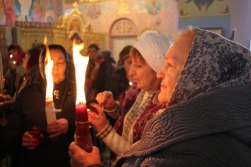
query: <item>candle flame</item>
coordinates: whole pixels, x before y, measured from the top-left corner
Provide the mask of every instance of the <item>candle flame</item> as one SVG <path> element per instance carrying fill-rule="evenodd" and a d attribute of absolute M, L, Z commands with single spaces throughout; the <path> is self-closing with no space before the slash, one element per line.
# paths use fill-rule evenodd
<path fill-rule="evenodd" d="M 88 64 L 89 58 L 88 56 L 82 56 L 80 53 L 80 51 L 84 48 L 84 44 L 83 43 L 79 44 L 76 44 L 75 40 L 73 40 L 73 57 L 75 68 L 76 79 L 77 91 L 76 104 L 86 103 L 86 99 L 84 90 L 85 82 L 85 77 L 86 69 Z"/>
<path fill-rule="evenodd" d="M 52 100 L 53 98 L 53 84 L 54 86 L 52 73 L 53 65 L 53 60 L 51 58 L 49 49 L 47 43 L 47 38 L 45 35 L 44 39 L 45 51 L 45 58 L 44 62 L 45 66 L 45 73 L 47 85 L 46 90 L 46 100 Z"/>

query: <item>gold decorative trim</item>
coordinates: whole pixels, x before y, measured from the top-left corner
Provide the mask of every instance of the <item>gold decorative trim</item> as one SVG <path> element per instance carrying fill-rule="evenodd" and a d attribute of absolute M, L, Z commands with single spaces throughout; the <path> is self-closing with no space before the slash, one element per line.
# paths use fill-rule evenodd
<path fill-rule="evenodd" d="M 150 32 L 159 33 L 159 31 L 155 29 L 154 29 L 150 26 L 149 21 L 147 25 L 143 30 L 141 30 L 137 37 L 137 41 L 138 40 L 145 34 Z"/>

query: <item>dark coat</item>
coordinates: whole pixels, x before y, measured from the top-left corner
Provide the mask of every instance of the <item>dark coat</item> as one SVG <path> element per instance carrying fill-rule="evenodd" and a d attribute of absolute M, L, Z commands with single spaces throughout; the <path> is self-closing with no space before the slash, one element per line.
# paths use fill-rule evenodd
<path fill-rule="evenodd" d="M 203 96 L 195 98 L 179 104 L 174 105 L 167 109 L 159 116 L 152 119 L 145 127 L 141 140 L 135 144 L 116 160 L 113 166 L 137 166 L 182 167 L 251 167 L 251 105 L 250 101 L 251 97 L 251 86 L 241 86 L 233 88 L 225 88 Z"/>
<path fill-rule="evenodd" d="M 48 138 L 46 117 L 45 110 L 45 88 L 44 84 L 32 84 L 24 88 L 17 97 L 14 105 L 11 110 L 11 113 L 8 119 L 8 122 L 5 128 L 4 137 L 6 143 L 7 148 L 12 155 L 11 166 L 44 166 L 48 167 L 51 166 L 63 166 L 67 167 L 70 166 L 68 152 L 68 148 L 70 144 L 74 139 L 75 125 L 75 84 L 74 84 L 68 80 L 65 80 L 59 84 L 54 87 L 59 89 L 59 100 L 56 100 L 54 95 L 55 108 L 61 108 L 62 112 L 57 114 L 57 118 L 67 118 L 69 126 L 67 134 L 63 135 L 53 139 Z M 44 137 L 40 140 L 40 144 L 34 150 L 30 150 L 26 148 L 21 146 L 23 134 L 31 128 L 31 126 L 37 126 L 41 131 Z"/>
<path fill-rule="evenodd" d="M 107 81 L 105 90 L 111 91 L 113 93 L 114 99 L 117 99 L 120 93 L 124 92 L 129 86 L 129 82 L 126 76 L 126 72 L 124 68 L 119 68 L 121 69 L 117 69 L 114 74 L 109 77 Z"/>
<path fill-rule="evenodd" d="M 22 81 L 18 87 L 18 89 L 15 93 L 14 99 L 15 99 L 17 95 L 21 92 L 22 89 L 31 84 L 35 83 L 39 83 L 44 82 L 39 70 L 39 66 L 37 65 L 33 66 L 30 70 L 31 71 L 27 71 L 22 78 Z"/>
<path fill-rule="evenodd" d="M 107 77 L 107 67 L 105 62 L 102 62 L 100 65 L 99 72 L 98 70 L 98 75 L 96 79 L 93 79 L 92 84 L 92 89 L 95 89 L 99 91 L 97 92 L 101 92 L 105 90 L 105 86 Z"/>
<path fill-rule="evenodd" d="M 95 98 L 96 96 L 99 92 L 103 92 L 105 89 L 105 87 L 107 79 L 107 66 L 105 62 L 101 59 L 98 60 L 100 61 L 90 60 L 89 61 L 86 72 L 86 79 L 91 79 L 91 84 L 87 86 L 85 92 L 86 90 L 86 95 L 87 99 L 91 98 Z"/>

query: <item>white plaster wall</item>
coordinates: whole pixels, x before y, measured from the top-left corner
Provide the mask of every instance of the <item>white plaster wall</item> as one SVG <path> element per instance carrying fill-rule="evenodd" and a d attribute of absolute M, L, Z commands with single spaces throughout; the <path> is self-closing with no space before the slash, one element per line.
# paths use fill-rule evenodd
<path fill-rule="evenodd" d="M 167 35 L 170 35 L 173 31 L 178 29 L 178 8 L 177 1 L 175 0 L 169 0 L 170 2 L 170 7 L 166 10 L 162 11 L 155 15 L 152 15 L 148 13 L 137 13 L 134 8 L 135 6 L 135 0 L 126 0 L 127 4 L 129 5 L 129 9 L 127 9 L 131 12 L 128 14 L 116 14 L 116 5 L 118 2 L 118 0 L 116 1 L 108 1 L 103 3 L 109 3 L 110 5 L 110 12 L 104 13 L 106 14 L 101 14 L 101 16 L 96 19 L 93 19 L 88 16 L 83 16 L 85 23 L 90 23 L 92 27 L 92 31 L 95 32 L 104 34 L 106 38 L 105 43 L 105 47 L 106 45 L 108 49 L 111 49 L 111 45 L 112 41 L 109 41 L 110 29 L 115 21 L 116 21 L 121 18 L 127 18 L 131 20 L 136 26 L 139 34 L 149 23 L 152 28 L 153 28 Z M 67 4 L 63 3 L 63 12 L 69 9 L 74 8 L 69 4 Z M 79 8 L 81 9 L 82 8 L 84 4 L 79 4 Z"/>
<path fill-rule="evenodd" d="M 231 16 L 231 31 L 235 30 L 235 37 L 234 41 L 235 41 L 241 44 L 246 47 L 250 48 L 251 27 L 251 17 L 250 19 L 251 13 L 251 0 L 232 0 L 232 6 L 231 4 L 232 9 Z"/>

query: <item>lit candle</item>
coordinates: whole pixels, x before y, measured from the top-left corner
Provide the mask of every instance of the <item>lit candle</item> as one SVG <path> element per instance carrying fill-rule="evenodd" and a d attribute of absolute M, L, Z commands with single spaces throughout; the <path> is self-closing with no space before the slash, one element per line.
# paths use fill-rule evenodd
<path fill-rule="evenodd" d="M 54 104 L 53 99 L 53 84 L 54 86 L 52 73 L 53 65 L 53 60 L 51 58 L 49 49 L 47 43 L 47 39 L 46 35 L 44 39 L 45 51 L 45 60 L 44 60 L 46 65 L 45 66 L 45 75 L 47 84 L 46 89 L 46 99 L 45 97 L 46 106 L 45 110 L 46 112 L 47 124 L 49 124 L 54 121 L 56 120 Z"/>
<path fill-rule="evenodd" d="M 88 64 L 89 58 L 88 56 L 81 56 L 80 51 L 84 48 L 84 44 L 77 45 L 74 39 L 73 44 L 73 57 L 75 68 L 76 79 L 77 91 L 76 104 L 75 113 L 76 119 L 75 117 L 76 123 L 76 141 L 79 146 L 83 149 L 88 152 L 91 152 L 92 148 L 92 141 L 89 128 L 88 117 L 87 111 L 86 100 L 84 89 L 85 83 L 85 75 L 83 75 L 83 71 L 87 71 L 86 70 Z"/>

